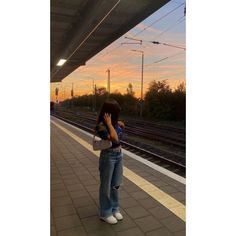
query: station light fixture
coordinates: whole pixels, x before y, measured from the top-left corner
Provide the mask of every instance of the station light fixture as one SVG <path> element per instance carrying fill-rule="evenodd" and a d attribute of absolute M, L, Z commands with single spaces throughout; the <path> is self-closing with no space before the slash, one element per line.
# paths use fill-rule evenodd
<path fill-rule="evenodd" d="M 57 66 L 61 66 L 68 60 L 64 59 L 60 59 L 57 64 Z"/>

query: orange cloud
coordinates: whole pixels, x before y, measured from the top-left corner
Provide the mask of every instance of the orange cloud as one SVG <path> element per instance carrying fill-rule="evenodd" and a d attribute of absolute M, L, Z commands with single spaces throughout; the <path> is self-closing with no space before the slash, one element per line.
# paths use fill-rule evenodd
<path fill-rule="evenodd" d="M 138 98 L 140 96 L 141 78 L 141 54 L 130 50 L 144 50 L 144 93 L 148 88 L 150 81 L 155 80 L 162 80 L 166 79 L 171 87 L 174 88 L 181 82 L 185 81 L 185 54 L 184 54 L 171 58 L 171 56 L 181 52 L 182 50 L 161 45 L 155 45 L 151 43 L 145 42 L 141 45 L 121 45 L 121 43 L 127 41 L 123 36 L 88 61 L 85 66 L 81 66 L 68 76 L 60 83 L 51 83 L 51 99 L 56 100 L 55 88 L 59 86 L 59 99 L 63 100 L 70 97 L 70 93 L 73 82 L 75 95 L 90 94 L 92 93 L 93 80 L 98 87 L 106 86 L 108 74 L 106 72 L 109 67 L 111 74 L 111 92 L 118 90 L 124 94 L 129 83 L 132 83 L 135 94 Z M 126 33 L 125 36 L 138 38 L 152 41 L 152 40 L 184 46 L 185 42 L 184 34 L 178 34 L 170 32 L 165 33 L 161 38 L 157 37 L 160 32 L 160 30 L 155 27 L 149 27 L 141 34 L 136 37 L 134 32 L 144 29 L 147 25 L 144 23 L 140 23 L 132 30 Z M 166 57 L 170 57 L 169 59 L 163 61 L 159 63 L 153 63 Z"/>

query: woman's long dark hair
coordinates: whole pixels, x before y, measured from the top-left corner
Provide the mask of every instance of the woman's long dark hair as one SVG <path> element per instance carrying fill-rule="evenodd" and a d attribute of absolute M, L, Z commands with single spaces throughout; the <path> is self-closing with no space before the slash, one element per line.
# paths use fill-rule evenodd
<path fill-rule="evenodd" d="M 120 106 L 116 100 L 114 99 L 109 99 L 105 101 L 102 107 L 98 117 L 98 123 L 101 122 L 103 122 L 105 125 L 104 120 L 104 118 L 103 117 L 105 113 L 107 113 L 111 114 L 111 119 L 113 127 L 115 127 L 117 124 L 119 116 L 121 110 Z"/>

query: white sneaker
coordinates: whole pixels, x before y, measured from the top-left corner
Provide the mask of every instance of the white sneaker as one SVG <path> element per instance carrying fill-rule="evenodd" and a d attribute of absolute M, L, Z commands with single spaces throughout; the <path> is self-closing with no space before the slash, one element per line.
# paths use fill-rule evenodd
<path fill-rule="evenodd" d="M 114 217 L 118 220 L 122 220 L 123 218 L 122 214 L 120 212 L 117 212 L 113 213 Z"/>
<path fill-rule="evenodd" d="M 99 218 L 106 222 L 110 224 L 116 224 L 118 222 L 116 218 L 112 215 L 111 216 L 105 217 L 101 217 Z"/>

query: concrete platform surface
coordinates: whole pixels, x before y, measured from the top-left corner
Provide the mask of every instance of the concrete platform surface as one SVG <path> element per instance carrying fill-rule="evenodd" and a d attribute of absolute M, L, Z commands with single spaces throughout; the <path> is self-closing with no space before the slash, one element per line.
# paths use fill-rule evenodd
<path fill-rule="evenodd" d="M 120 235 L 124 236 L 128 235 L 167 236 L 181 236 L 185 235 L 185 222 L 177 210 L 169 209 L 167 207 L 174 203 L 169 200 L 174 200 L 183 215 L 183 207 L 185 204 L 185 185 L 131 158 L 127 155 L 124 155 L 124 166 L 129 170 L 140 178 L 146 180 L 159 190 L 160 193 L 165 192 L 167 196 L 171 196 L 165 202 L 157 200 L 158 196 L 155 198 L 140 186 L 137 185 L 128 178 L 123 177 L 123 184 L 120 189 L 120 199 L 121 211 L 124 216 L 124 220 L 119 222 L 115 225 L 110 225 L 100 220 L 98 216 L 99 205 L 98 200 L 99 179 L 98 162 L 98 157 L 73 137 L 78 137 L 91 144 L 91 138 L 84 133 L 52 117 L 51 130 L 51 236 L 82 236 L 88 235 L 94 236 L 98 235 L 105 236 Z M 58 127 L 60 126 L 75 136 L 70 135 Z"/>

